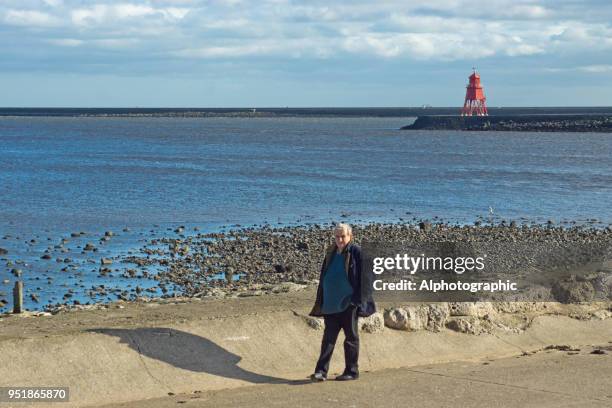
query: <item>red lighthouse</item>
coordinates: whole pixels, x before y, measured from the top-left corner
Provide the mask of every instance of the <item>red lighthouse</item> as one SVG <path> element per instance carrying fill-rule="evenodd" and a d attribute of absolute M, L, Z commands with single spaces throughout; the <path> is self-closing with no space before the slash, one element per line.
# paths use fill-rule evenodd
<path fill-rule="evenodd" d="M 474 70 L 469 79 L 469 83 L 467 86 L 465 100 L 461 115 L 464 116 L 484 116 L 488 115 L 486 104 L 486 99 L 483 88 L 480 82 L 480 75 Z"/>

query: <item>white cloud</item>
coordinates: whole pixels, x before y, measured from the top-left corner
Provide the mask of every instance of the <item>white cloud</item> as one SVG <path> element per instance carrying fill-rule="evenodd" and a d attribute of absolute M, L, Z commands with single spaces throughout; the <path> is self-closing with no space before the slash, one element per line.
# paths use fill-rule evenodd
<path fill-rule="evenodd" d="M 115 49 L 130 48 L 138 45 L 140 41 L 138 39 L 130 38 L 104 38 L 90 41 L 91 44 L 104 48 Z"/>
<path fill-rule="evenodd" d="M 4 19 L 5 23 L 11 25 L 31 27 L 53 27 L 60 24 L 60 20 L 50 14 L 34 10 L 19 10 L 11 9 L 5 12 Z"/>
<path fill-rule="evenodd" d="M 579 67 L 580 70 L 585 72 L 592 73 L 607 73 L 612 72 L 612 65 L 587 65 L 589 66 L 585 66 Z"/>
<path fill-rule="evenodd" d="M 324 58 L 349 54 L 367 57 L 442 61 L 478 59 L 499 56 L 515 57 L 548 54 L 576 55 L 588 52 L 612 52 L 612 7 L 599 4 L 600 10 L 588 12 L 588 6 L 579 7 L 574 1 L 560 2 L 549 0 L 491 0 L 477 4 L 470 0 L 378 0 L 375 5 L 365 0 L 340 1 L 328 0 L 262 0 L 255 2 L 235 0 L 99 0 L 93 3 L 77 0 L 5 0 L 5 6 L 0 5 L 0 16 L 4 15 L 3 23 L 15 26 L 36 27 L 41 31 L 31 34 L 44 42 L 48 38 L 57 38 L 53 44 L 68 47 L 86 44 L 96 47 L 142 49 L 141 53 L 155 52 L 155 56 L 180 56 L 184 58 L 236 58 L 258 56 L 298 58 Z M 46 36 L 45 29 L 55 30 Z"/>
<path fill-rule="evenodd" d="M 72 9 L 70 14 L 72 22 L 79 26 L 87 26 L 107 24 L 112 25 L 116 24 L 118 20 L 133 20 L 141 22 L 146 22 L 148 18 L 162 18 L 167 23 L 172 23 L 172 20 L 182 20 L 191 9 L 182 7 L 167 7 L 157 8 L 145 4 L 123 3 L 110 5 L 108 4 L 97 4 L 92 7 Z"/>
<path fill-rule="evenodd" d="M 49 43 L 55 45 L 66 47 L 76 47 L 81 45 L 85 42 L 82 40 L 70 38 L 60 38 L 58 39 L 50 39 L 46 41 Z"/>

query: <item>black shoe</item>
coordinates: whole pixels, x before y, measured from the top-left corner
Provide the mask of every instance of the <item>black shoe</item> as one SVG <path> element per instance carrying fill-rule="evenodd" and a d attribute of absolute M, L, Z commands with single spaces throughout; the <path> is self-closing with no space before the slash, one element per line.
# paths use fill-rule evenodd
<path fill-rule="evenodd" d="M 319 372 L 314 372 L 310 377 L 311 381 L 314 382 L 322 382 L 327 380 L 327 378 L 324 374 Z"/>
<path fill-rule="evenodd" d="M 347 374 L 345 373 L 335 378 L 336 381 L 345 381 L 356 380 L 359 378 L 359 374 Z"/>

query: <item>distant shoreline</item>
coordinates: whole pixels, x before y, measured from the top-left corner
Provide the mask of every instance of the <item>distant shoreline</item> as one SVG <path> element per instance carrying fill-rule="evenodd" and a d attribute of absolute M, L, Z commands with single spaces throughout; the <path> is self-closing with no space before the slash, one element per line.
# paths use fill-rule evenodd
<path fill-rule="evenodd" d="M 44 108 L 27 108 L 5 107 L 0 109 L 0 117 L 161 117 L 194 118 L 221 117 L 300 117 L 304 116 L 317 117 L 413 117 L 439 115 L 458 115 L 460 108 L 456 107 L 396 107 L 380 108 L 376 107 L 342 108 L 317 107 L 305 108 L 277 108 L 262 107 L 247 108 L 243 107 L 225 108 Z M 524 115 L 605 115 L 612 116 L 612 107 L 519 107 L 497 108 L 493 107 L 488 109 L 491 116 Z"/>

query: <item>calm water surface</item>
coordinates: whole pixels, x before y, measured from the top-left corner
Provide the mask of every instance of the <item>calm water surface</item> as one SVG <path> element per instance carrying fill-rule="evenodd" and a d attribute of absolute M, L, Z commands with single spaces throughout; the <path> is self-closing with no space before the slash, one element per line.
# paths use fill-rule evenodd
<path fill-rule="evenodd" d="M 118 233 L 103 249 L 113 255 L 137 249 L 151 234 L 165 235 L 178 225 L 197 226 L 206 231 L 237 224 L 328 222 L 340 218 L 355 222 L 407 220 L 438 217 L 451 222 L 471 223 L 479 216 L 488 216 L 490 206 L 496 219 L 585 223 L 595 218 L 601 226 L 612 222 L 612 134 L 402 131 L 397 128 L 411 122 L 412 118 L 328 118 L 306 117 L 268 118 L 154 118 L 0 117 L 0 247 L 10 250 L 0 265 L 0 299 L 9 299 L 16 260 L 25 280 L 38 281 L 25 286 L 40 296 L 39 304 L 28 301 L 32 309 L 61 299 L 66 287 L 88 288 L 101 282 L 126 288 L 134 281 L 96 277 L 98 265 L 89 265 L 78 249 L 86 242 L 96 242 L 107 229 Z M 57 245 L 63 237 L 68 240 L 70 269 L 59 262 L 39 259 L 46 247 Z M 70 232 L 84 231 L 88 235 L 70 239 Z M 140 285 L 155 285 L 144 280 Z"/>

